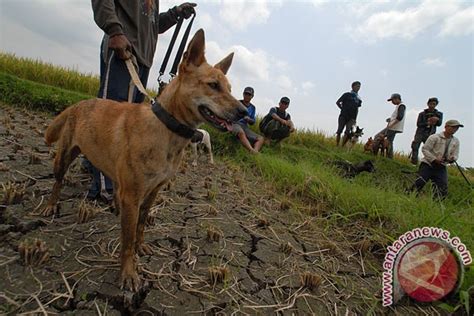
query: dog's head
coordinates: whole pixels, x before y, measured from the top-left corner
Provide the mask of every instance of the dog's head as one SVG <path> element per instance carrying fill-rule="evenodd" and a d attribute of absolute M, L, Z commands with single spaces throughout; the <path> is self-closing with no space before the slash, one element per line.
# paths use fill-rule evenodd
<path fill-rule="evenodd" d="M 374 141 L 372 137 L 369 137 L 369 138 L 364 146 L 364 148 L 369 148 L 373 145 Z"/>
<path fill-rule="evenodd" d="M 358 126 L 357 125 L 356 130 L 354 133 L 354 136 L 361 137 L 363 134 L 363 128 L 361 128 Z"/>
<path fill-rule="evenodd" d="M 195 127 L 201 123 L 205 122 L 222 131 L 227 131 L 230 127 L 232 122 L 238 120 L 247 115 L 247 108 L 231 95 L 231 86 L 225 75 L 230 67 L 233 59 L 233 53 L 230 54 L 214 66 L 208 64 L 205 57 L 205 41 L 204 32 L 201 28 L 196 33 L 188 45 L 179 68 L 178 76 L 166 87 L 159 99 L 164 104 L 172 104 L 172 108 L 169 108 L 170 112 L 179 120 Z"/>

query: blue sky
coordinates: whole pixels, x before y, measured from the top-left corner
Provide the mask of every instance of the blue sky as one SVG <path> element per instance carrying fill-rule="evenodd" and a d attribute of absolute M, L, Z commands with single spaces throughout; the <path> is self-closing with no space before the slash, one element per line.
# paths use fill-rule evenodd
<path fill-rule="evenodd" d="M 206 31 L 207 56 L 209 63 L 215 63 L 231 51 L 235 52 L 234 62 L 229 73 L 234 95 L 240 99 L 244 87 L 248 85 L 255 87 L 254 103 L 258 114 L 263 115 L 284 95 L 291 98 L 289 110 L 297 127 L 321 130 L 331 136 L 335 132 L 338 114 L 335 102 L 341 94 L 349 90 L 351 81 L 358 80 L 362 82 L 360 93 L 363 103 L 358 119 L 358 125 L 364 128 L 364 141 L 384 127 L 386 118 L 393 112 L 393 106 L 385 100 L 392 92 L 398 92 L 407 106 L 407 117 L 404 133 L 396 136 L 394 149 L 408 153 L 414 135 L 417 114 L 425 108 L 427 99 L 435 95 L 440 101 L 438 109 L 444 112 L 446 119 L 456 118 L 467 126 L 455 135 L 461 140 L 460 164 L 474 166 L 473 138 L 474 6 L 471 1 L 320 1 L 243 1 L 199 1 L 194 29 L 202 28 Z M 37 58 L 60 65 L 72 67 L 84 72 L 98 73 L 99 47 L 102 33 L 93 20 L 89 1 L 27 0 L 1 0 L 0 5 L 0 49 L 21 56 Z M 151 72 L 148 86 L 153 86 L 172 30 L 160 37 L 154 66 Z M 161 12 L 181 1 L 160 1 Z"/>

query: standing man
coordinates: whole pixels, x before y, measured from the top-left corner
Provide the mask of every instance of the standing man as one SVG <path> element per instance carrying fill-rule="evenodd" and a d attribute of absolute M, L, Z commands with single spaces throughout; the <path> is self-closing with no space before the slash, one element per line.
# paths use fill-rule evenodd
<path fill-rule="evenodd" d="M 415 181 L 412 190 L 416 189 L 419 192 L 430 179 L 435 187 L 435 195 L 439 198 L 444 199 L 448 192 L 448 177 L 446 164 L 454 163 L 458 158 L 460 143 L 458 139 L 454 135 L 460 127 L 465 127 L 456 120 L 448 120 L 445 125 L 445 130 L 443 132 L 429 136 L 422 148 L 422 152 L 424 156 L 419 167 L 419 176 Z"/>
<path fill-rule="evenodd" d="M 174 7 L 163 13 L 159 13 L 159 0 L 136 0 L 132 1 L 122 0 L 91 0 L 95 23 L 105 32 L 101 45 L 100 62 L 100 85 L 98 97 L 121 101 L 127 101 L 131 95 L 131 102 L 138 103 L 143 102 L 145 96 L 130 84 L 131 79 L 124 61 L 135 55 L 138 67 L 137 72 L 144 87 L 146 86 L 156 47 L 158 35 L 164 32 L 177 23 L 178 18 L 189 18 L 194 12 L 195 3 L 185 3 Z M 97 198 L 101 189 L 101 173 L 93 167 L 94 180 L 88 194 L 88 198 Z M 103 181 L 108 194 L 105 198 L 109 199 L 113 190 L 111 181 L 104 176 Z"/>
<path fill-rule="evenodd" d="M 285 111 L 289 107 L 290 99 L 287 97 L 281 97 L 278 107 L 271 108 L 269 112 L 262 120 L 259 125 L 260 131 L 264 134 L 268 141 L 275 140 L 278 142 L 287 137 L 295 130 L 290 114 Z"/>
<path fill-rule="evenodd" d="M 264 141 L 264 138 L 258 135 L 249 128 L 248 124 L 252 125 L 255 124 L 256 107 L 251 103 L 251 101 L 254 95 L 254 89 L 251 87 L 246 87 L 243 92 L 243 99 L 239 101 L 247 108 L 248 115 L 243 118 L 232 125 L 232 133 L 237 136 L 244 147 L 252 153 L 258 153 L 262 146 Z"/>
<path fill-rule="evenodd" d="M 442 124 L 443 113 L 435 109 L 439 102 L 436 97 L 428 98 L 427 104 L 428 108 L 423 111 L 419 113 L 417 121 L 417 127 L 414 139 L 411 145 L 412 150 L 411 155 L 411 163 L 417 166 L 418 160 L 418 154 L 419 148 L 421 143 L 425 143 L 429 136 L 436 132 L 436 127 Z"/>
<path fill-rule="evenodd" d="M 379 148 L 381 141 L 386 137 L 389 143 L 389 146 L 387 156 L 388 158 L 393 159 L 393 142 L 395 137 L 397 133 L 401 133 L 403 132 L 405 117 L 406 106 L 402 103 L 401 99 L 401 95 L 397 93 L 393 93 L 389 99 L 387 99 L 388 103 L 390 100 L 394 106 L 395 104 L 395 109 L 390 118 L 385 121 L 388 123 L 386 128 L 379 132 L 374 138 L 373 149 Z M 373 151 L 376 152 L 376 150 Z"/>
<path fill-rule="evenodd" d="M 343 94 L 336 102 L 336 106 L 337 105 L 341 111 L 338 120 L 338 127 L 336 133 L 336 145 L 339 146 L 341 134 L 345 126 L 344 136 L 342 146 L 344 146 L 349 139 L 349 135 L 353 127 L 356 123 L 358 112 L 358 108 L 361 106 L 362 102 L 358 94 L 359 89 L 360 91 L 361 83 L 358 81 L 356 81 L 351 84 L 352 90 Z"/>

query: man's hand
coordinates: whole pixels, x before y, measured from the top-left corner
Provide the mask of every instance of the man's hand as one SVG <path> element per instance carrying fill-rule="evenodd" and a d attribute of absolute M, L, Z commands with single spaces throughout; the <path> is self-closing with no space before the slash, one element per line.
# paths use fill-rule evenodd
<path fill-rule="evenodd" d="M 443 160 L 441 159 L 436 159 L 432 161 L 432 165 L 437 166 L 439 166 L 443 164 Z"/>
<path fill-rule="evenodd" d="M 185 2 L 177 7 L 176 10 L 177 15 L 186 19 L 188 19 L 195 11 L 194 7 L 198 6 L 197 5 L 196 3 Z"/>
<path fill-rule="evenodd" d="M 124 34 L 118 34 L 110 37 L 108 43 L 108 47 L 113 50 L 117 53 L 119 58 L 123 60 L 126 60 L 132 57 L 132 45 Z"/>
<path fill-rule="evenodd" d="M 431 125 L 435 125 L 439 120 L 439 118 L 437 117 L 430 117 L 428 120 L 428 124 Z"/>
<path fill-rule="evenodd" d="M 455 162 L 456 160 L 455 161 L 454 157 L 448 157 L 450 158 L 445 161 L 450 164 L 451 164 Z"/>

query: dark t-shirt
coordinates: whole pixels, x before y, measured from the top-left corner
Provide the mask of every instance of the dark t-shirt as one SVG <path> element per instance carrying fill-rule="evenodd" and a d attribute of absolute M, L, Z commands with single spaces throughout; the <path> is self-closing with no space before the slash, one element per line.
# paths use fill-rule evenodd
<path fill-rule="evenodd" d="M 357 118 L 358 110 L 362 103 L 362 101 L 355 92 L 345 92 L 336 102 L 336 104 L 340 107 L 341 111 L 340 115 L 349 119 L 353 119 L 355 120 Z"/>
<path fill-rule="evenodd" d="M 275 108 L 271 108 L 271 110 L 269 112 L 269 116 L 271 116 L 273 114 L 277 114 L 280 118 L 285 120 L 289 120 L 291 119 L 290 114 L 285 111 L 283 112 L 280 111 L 278 107 L 273 107 Z"/>

